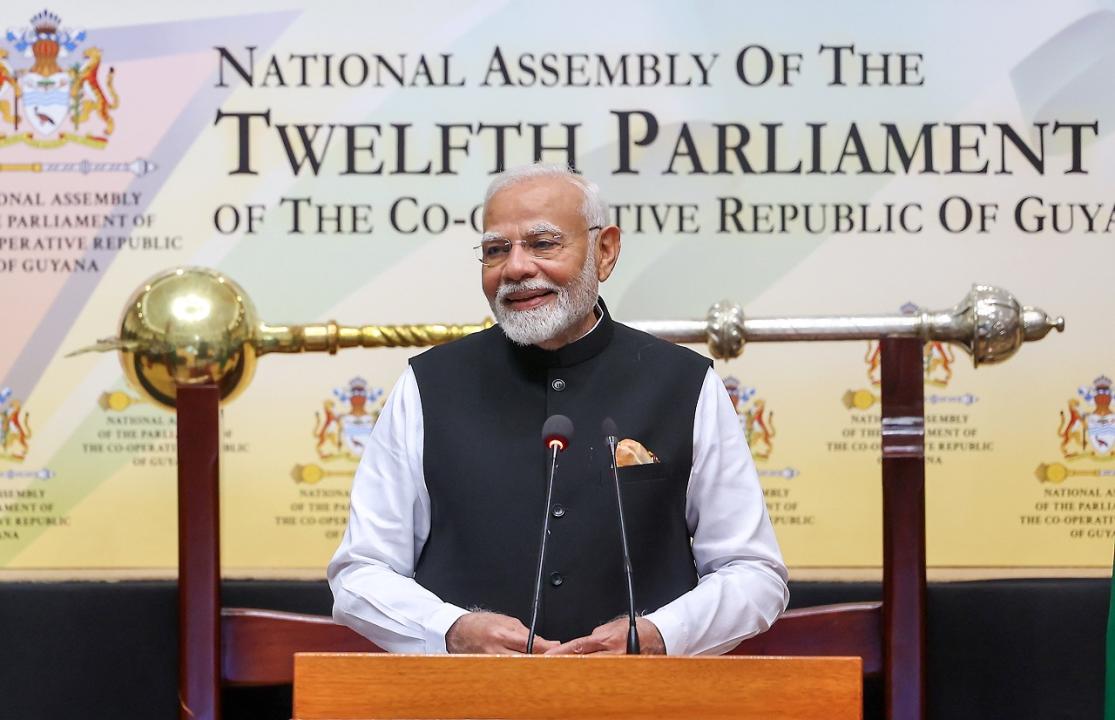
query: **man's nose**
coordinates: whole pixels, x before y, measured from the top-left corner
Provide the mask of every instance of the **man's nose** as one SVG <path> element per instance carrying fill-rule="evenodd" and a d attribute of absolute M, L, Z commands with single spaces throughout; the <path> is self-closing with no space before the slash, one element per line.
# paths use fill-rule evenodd
<path fill-rule="evenodd" d="M 538 273 L 537 260 L 530 254 L 522 243 L 514 243 L 506 260 L 503 267 L 503 278 L 512 281 L 519 281 L 526 278 L 532 277 Z"/>

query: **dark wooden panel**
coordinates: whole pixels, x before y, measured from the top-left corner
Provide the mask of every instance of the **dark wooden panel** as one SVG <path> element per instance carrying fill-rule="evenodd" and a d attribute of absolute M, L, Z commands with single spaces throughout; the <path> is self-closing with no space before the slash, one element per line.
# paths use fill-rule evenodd
<path fill-rule="evenodd" d="M 229 685 L 274 685 L 293 683 L 293 656 L 295 652 L 383 652 L 378 647 L 349 628 L 335 624 L 330 617 L 275 611 L 235 608 L 224 608 L 222 612 L 222 680 Z"/>
<path fill-rule="evenodd" d="M 883 666 L 882 649 L 882 604 L 878 602 L 863 602 L 817 606 L 787 611 L 767 632 L 744 641 L 728 654 L 739 655 L 795 656 L 857 656 L 862 658 L 864 675 L 869 677 L 881 675 Z"/>

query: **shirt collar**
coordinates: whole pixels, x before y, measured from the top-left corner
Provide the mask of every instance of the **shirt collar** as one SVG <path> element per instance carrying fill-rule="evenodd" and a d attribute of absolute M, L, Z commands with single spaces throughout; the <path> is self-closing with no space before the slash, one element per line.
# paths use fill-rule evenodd
<path fill-rule="evenodd" d="M 603 317 L 603 311 L 601 308 L 601 301 L 598 296 L 597 302 L 594 306 L 593 310 L 596 320 L 593 326 L 583 335 L 577 340 L 579 340 L 585 337 L 596 329 L 600 324 Z"/>
<path fill-rule="evenodd" d="M 515 349 L 517 354 L 528 362 L 547 367 L 566 367 L 578 364 L 599 355 L 609 345 L 614 333 L 614 324 L 603 298 L 598 298 L 596 308 L 598 315 L 595 325 L 587 333 L 578 339 L 555 350 L 545 350 L 536 346 L 518 346 L 508 341 Z"/>

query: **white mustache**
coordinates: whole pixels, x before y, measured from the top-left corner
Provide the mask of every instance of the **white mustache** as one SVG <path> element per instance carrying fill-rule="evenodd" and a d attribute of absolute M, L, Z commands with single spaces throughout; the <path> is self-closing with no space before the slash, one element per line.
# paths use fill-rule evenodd
<path fill-rule="evenodd" d="M 518 282 L 501 284 L 497 291 L 496 297 L 496 301 L 500 303 L 504 303 L 508 295 L 513 293 L 542 290 L 554 292 L 560 294 L 562 289 L 559 285 L 539 278 Z"/>

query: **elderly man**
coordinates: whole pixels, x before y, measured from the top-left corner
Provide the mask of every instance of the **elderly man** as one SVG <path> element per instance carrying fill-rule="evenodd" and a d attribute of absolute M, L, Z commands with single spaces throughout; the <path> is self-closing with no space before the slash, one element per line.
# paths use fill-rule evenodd
<path fill-rule="evenodd" d="M 614 322 L 597 290 L 615 268 L 620 249 L 620 228 L 610 223 L 596 187 L 562 166 L 532 165 L 508 171 L 494 179 L 484 200 L 484 234 L 478 249 L 482 286 L 499 325 L 415 357 L 394 388 L 372 432 L 352 488 L 350 524 L 327 573 L 335 598 L 334 617 L 388 650 L 402 652 L 524 653 L 543 510 L 552 516 L 536 652 L 624 653 L 627 644 L 626 597 L 610 457 L 600 429 L 604 417 L 614 418 L 621 437 L 649 462 L 618 469 L 634 574 L 638 632 L 642 653 L 721 653 L 772 624 L 787 603 L 786 572 L 766 511 L 753 463 L 730 399 L 707 358 Z M 547 416 L 564 413 L 577 425 L 577 437 L 560 458 L 552 505 L 544 509 L 547 463 L 539 432 Z"/>

